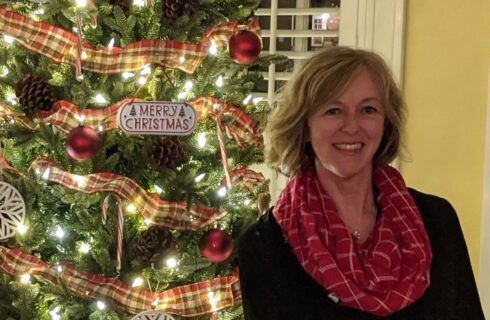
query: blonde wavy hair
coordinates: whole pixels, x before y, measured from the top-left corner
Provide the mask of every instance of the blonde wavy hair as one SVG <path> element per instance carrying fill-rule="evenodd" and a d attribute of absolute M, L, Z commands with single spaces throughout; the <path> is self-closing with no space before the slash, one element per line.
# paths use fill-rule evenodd
<path fill-rule="evenodd" d="M 287 176 L 292 176 L 303 168 L 313 164 L 314 154 L 308 139 L 309 134 L 307 120 L 322 105 L 336 99 L 358 74 L 363 69 L 369 72 L 380 90 L 385 115 L 384 132 L 380 145 L 373 158 L 373 166 L 385 166 L 395 159 L 401 146 L 401 139 L 406 113 L 404 101 L 388 67 L 380 56 L 369 51 L 338 46 L 324 49 L 306 61 L 287 84 L 280 90 L 278 99 L 271 113 L 264 133 L 265 147 L 265 160 L 269 167 L 273 168 Z"/>

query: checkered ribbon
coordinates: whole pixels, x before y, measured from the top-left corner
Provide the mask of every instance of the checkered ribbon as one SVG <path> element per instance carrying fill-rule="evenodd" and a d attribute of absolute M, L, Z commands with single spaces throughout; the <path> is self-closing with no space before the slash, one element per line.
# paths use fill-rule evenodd
<path fill-rule="evenodd" d="M 40 157 L 31 163 L 29 170 L 35 171 L 48 181 L 59 183 L 67 188 L 91 194 L 103 191 L 113 192 L 118 198 L 123 199 L 135 206 L 142 216 L 153 223 L 175 229 L 196 231 L 214 222 L 223 216 L 225 212 L 219 210 L 206 208 L 198 205 L 193 204 L 189 206 L 186 202 L 170 202 L 162 200 L 157 194 L 147 192 L 132 180 L 122 176 L 111 173 L 98 173 L 80 176 L 66 172 L 61 169 L 52 161 L 48 159 Z"/>
<path fill-rule="evenodd" d="M 82 297 L 102 300 L 130 314 L 135 314 L 153 308 L 156 301 L 156 309 L 170 314 L 188 317 L 204 315 L 232 306 L 235 302 L 241 298 L 238 277 L 234 275 L 217 278 L 174 288 L 161 292 L 150 292 L 142 289 L 132 288 L 115 278 L 105 278 L 95 275 L 75 270 L 71 265 L 49 265 L 36 257 L 25 253 L 15 248 L 8 248 L 0 246 L 0 271 L 15 276 L 27 274 L 41 278 L 55 286 L 67 288 L 72 294 Z"/>
<path fill-rule="evenodd" d="M 231 171 L 232 181 L 232 185 L 240 191 L 245 192 L 251 192 L 253 187 L 264 183 L 265 179 L 262 173 L 259 173 L 247 168 L 243 167 L 239 167 Z M 223 185 L 227 182 L 225 180 L 221 181 L 221 185 Z"/>
<path fill-rule="evenodd" d="M 82 117 L 84 126 L 103 131 L 117 128 L 117 114 L 119 109 L 127 103 L 142 101 L 141 99 L 132 99 L 122 100 L 108 107 L 101 109 L 86 109 L 79 111 L 77 107 L 70 102 L 62 100 L 55 102 L 49 114 L 43 116 L 39 120 L 46 124 L 50 124 L 67 134 L 73 128 L 80 126 Z M 188 103 L 195 108 L 200 120 L 204 119 L 210 116 L 215 116 L 218 111 L 224 116 L 223 125 L 229 138 L 234 140 L 242 147 L 247 144 L 258 145 L 262 144 L 262 139 L 261 132 L 256 128 L 256 124 L 249 116 L 239 109 L 231 105 L 224 103 L 213 97 L 206 96 L 199 97 Z M 20 121 L 23 125 L 32 130 L 36 130 L 37 126 L 33 121 L 26 117 L 18 115 L 6 105 L 0 102 L 0 118 L 7 120 L 14 119 Z"/>
<path fill-rule="evenodd" d="M 81 43 L 82 50 L 88 56 L 81 61 L 81 69 L 104 74 L 112 74 L 127 71 L 137 71 L 147 64 L 156 64 L 171 68 L 177 68 L 187 73 L 192 74 L 205 58 L 211 45 L 226 48 L 229 38 L 241 28 L 237 23 L 228 22 L 216 26 L 207 31 L 201 38 L 201 44 L 194 44 L 171 40 L 144 40 L 132 43 L 122 48 L 118 47 L 94 49 L 85 39 Z M 70 32 L 46 23 L 34 21 L 17 13 L 0 8 L 0 34 L 9 35 L 13 37 L 25 47 L 30 50 L 43 55 L 59 63 L 67 63 L 76 67 L 77 43 L 77 36 Z M 260 33 L 259 21 L 253 20 L 245 28 L 256 33 Z"/>

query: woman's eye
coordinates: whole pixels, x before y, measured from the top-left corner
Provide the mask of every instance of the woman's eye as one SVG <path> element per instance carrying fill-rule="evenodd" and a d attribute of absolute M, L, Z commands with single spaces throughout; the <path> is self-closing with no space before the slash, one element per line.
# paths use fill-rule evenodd
<path fill-rule="evenodd" d="M 341 111 L 340 108 L 330 108 L 325 111 L 326 116 L 327 115 L 335 115 L 340 114 Z"/>
<path fill-rule="evenodd" d="M 362 111 L 363 113 L 372 114 L 377 112 L 377 109 L 375 107 L 369 106 L 365 106 L 367 107 L 363 107 Z"/>

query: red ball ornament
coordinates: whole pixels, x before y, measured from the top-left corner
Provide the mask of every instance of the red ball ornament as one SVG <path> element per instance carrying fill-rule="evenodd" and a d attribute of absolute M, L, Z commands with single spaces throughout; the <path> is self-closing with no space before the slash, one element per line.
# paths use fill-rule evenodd
<path fill-rule="evenodd" d="M 222 262 L 229 258 L 233 250 L 233 245 L 231 237 L 225 232 L 221 230 L 217 229 L 211 229 L 204 234 L 201 238 L 199 244 L 199 248 L 202 256 L 211 262 Z"/>
<path fill-rule="evenodd" d="M 96 131 L 90 128 L 81 126 L 71 130 L 68 135 L 66 140 L 65 147 L 66 151 L 71 158 L 77 160 L 89 160 L 95 155 L 99 148 L 100 144 L 100 139 Z"/>
<path fill-rule="evenodd" d="M 228 46 L 229 52 L 231 59 L 240 64 L 250 64 L 254 62 L 260 54 L 261 50 L 261 41 L 259 37 L 256 33 L 250 31 L 244 30 L 237 33 L 230 37 Z"/>

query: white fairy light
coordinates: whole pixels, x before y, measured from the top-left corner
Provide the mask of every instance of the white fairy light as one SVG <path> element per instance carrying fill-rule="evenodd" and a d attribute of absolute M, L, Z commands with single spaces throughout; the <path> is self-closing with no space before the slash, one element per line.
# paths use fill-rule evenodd
<path fill-rule="evenodd" d="M 96 302 L 97 308 L 100 310 L 104 310 L 106 308 L 106 304 L 103 302 L 99 300 L 99 301 Z"/>
<path fill-rule="evenodd" d="M 244 105 L 248 104 L 250 101 L 252 97 L 252 94 L 249 94 L 247 97 L 246 96 L 242 102 Z"/>
<path fill-rule="evenodd" d="M 225 187 L 221 187 L 217 192 L 218 196 L 223 197 L 225 196 L 227 192 L 227 188 Z"/>
<path fill-rule="evenodd" d="M 326 21 L 327 20 L 328 20 L 330 16 L 329 13 L 323 13 L 321 16 L 322 20 Z"/>
<path fill-rule="evenodd" d="M 184 56 L 180 56 L 179 60 L 180 64 L 183 64 L 185 61 L 186 60 Z"/>
<path fill-rule="evenodd" d="M 144 7 L 145 5 L 145 1 L 143 0 L 133 0 L 133 5 L 140 7 Z"/>
<path fill-rule="evenodd" d="M 123 72 L 122 75 L 123 79 L 128 79 L 134 77 L 134 73 L 130 72 Z"/>
<path fill-rule="evenodd" d="M 199 132 L 198 139 L 198 145 L 201 149 L 202 148 L 206 146 L 206 134 L 205 132 L 201 132 L 200 134 Z"/>
<path fill-rule="evenodd" d="M 16 97 L 11 95 L 7 95 L 9 96 L 6 96 L 6 100 L 11 104 L 13 105 L 17 105 L 18 103 Z"/>
<path fill-rule="evenodd" d="M 244 200 L 244 204 L 247 205 L 249 205 L 251 202 L 251 200 L 247 198 L 247 199 Z"/>
<path fill-rule="evenodd" d="M 136 211 L 136 207 L 132 204 L 130 204 L 126 206 L 126 211 L 129 213 L 134 213 Z"/>
<path fill-rule="evenodd" d="M 12 44 L 14 42 L 14 38 L 13 37 L 8 35 L 4 35 L 3 37 L 5 42 L 8 44 Z"/>
<path fill-rule="evenodd" d="M 79 7 L 85 7 L 87 5 L 87 1 L 85 0 L 76 0 L 76 6 Z"/>
<path fill-rule="evenodd" d="M 224 83 L 223 76 L 220 75 L 216 81 L 216 83 L 215 83 L 217 87 L 222 87 Z"/>
<path fill-rule="evenodd" d="M 84 60 L 86 60 L 88 58 L 88 54 L 84 51 L 82 51 L 81 55 L 81 59 Z"/>
<path fill-rule="evenodd" d="M 50 175 L 50 167 L 48 167 L 43 174 L 42 177 L 44 180 L 48 180 Z"/>
<path fill-rule="evenodd" d="M 62 239 L 65 235 L 65 233 L 63 229 L 58 225 L 57 225 L 55 233 L 55 235 L 58 239 Z"/>
<path fill-rule="evenodd" d="M 140 72 L 141 75 L 146 75 L 151 73 L 151 69 L 150 64 L 149 66 L 148 64 L 144 66 Z"/>
<path fill-rule="evenodd" d="M 138 79 L 138 84 L 141 85 L 147 84 L 146 83 L 146 77 L 142 76 Z"/>
<path fill-rule="evenodd" d="M 106 98 L 101 94 L 99 93 L 100 94 L 96 94 L 95 98 L 94 96 L 96 102 L 100 104 L 106 104 L 107 102 Z"/>
<path fill-rule="evenodd" d="M 150 219 L 144 219 L 144 224 L 148 226 L 149 225 L 153 224 L 153 221 Z"/>
<path fill-rule="evenodd" d="M 9 74 L 9 69 L 5 66 L 3 66 L 1 71 L 0 76 L 5 77 Z"/>
<path fill-rule="evenodd" d="M 103 132 L 104 130 L 104 126 L 102 125 L 100 125 L 97 127 L 99 132 Z"/>
<path fill-rule="evenodd" d="M 17 232 L 22 235 L 24 235 L 27 231 L 27 227 L 23 224 L 19 224 L 16 229 L 17 229 Z"/>
<path fill-rule="evenodd" d="M 59 273 L 61 273 L 63 271 L 63 267 L 62 266 L 58 264 L 56 267 L 56 271 Z"/>
<path fill-rule="evenodd" d="M 40 8 L 32 12 L 35 14 L 38 15 L 43 15 L 45 12 L 43 8 Z"/>
<path fill-rule="evenodd" d="M 158 298 L 156 299 L 152 302 L 152 306 L 155 307 L 158 305 L 159 299 Z"/>
<path fill-rule="evenodd" d="M 163 189 L 157 185 L 154 185 L 154 187 L 155 191 L 159 194 L 163 192 Z"/>
<path fill-rule="evenodd" d="M 74 33 L 78 33 L 78 29 L 75 27 L 73 27 L 72 30 Z"/>
<path fill-rule="evenodd" d="M 82 81 L 84 79 L 84 75 L 82 74 L 81 74 L 75 78 L 77 79 L 75 80 Z"/>
<path fill-rule="evenodd" d="M 143 283 L 143 279 L 140 277 L 136 277 L 138 278 L 135 278 L 132 284 L 132 286 L 133 288 L 141 286 Z"/>
<path fill-rule="evenodd" d="M 52 320 L 61 320 L 61 316 L 59 314 L 60 308 L 58 305 L 56 308 L 50 311 L 49 312 L 50 315 Z"/>
<path fill-rule="evenodd" d="M 263 99 L 263 97 L 259 97 L 252 99 L 252 100 L 255 105 L 262 101 Z"/>
<path fill-rule="evenodd" d="M 217 301 L 217 297 L 216 297 L 214 292 L 210 291 L 207 295 L 210 303 L 212 307 L 212 309 L 216 309 L 218 300 Z"/>
<path fill-rule="evenodd" d="M 115 40 L 113 37 L 108 44 L 108 48 L 111 49 L 113 48 Z"/>
<path fill-rule="evenodd" d="M 213 55 L 216 55 L 218 51 L 218 48 L 217 47 L 213 42 L 209 49 L 209 53 Z"/>
<path fill-rule="evenodd" d="M 190 80 L 188 80 L 184 85 L 184 89 L 187 90 L 191 90 L 193 87 L 193 82 Z"/>
<path fill-rule="evenodd" d="M 20 276 L 20 282 L 24 284 L 28 284 L 30 281 L 31 275 L 29 274 L 24 274 Z"/>
<path fill-rule="evenodd" d="M 178 263 L 177 259 L 174 257 L 170 257 L 166 259 L 165 263 L 168 268 L 172 269 L 176 267 L 177 267 Z"/>
<path fill-rule="evenodd" d="M 73 178 L 75 182 L 76 182 L 78 186 L 82 188 L 85 187 L 86 183 L 86 178 L 82 176 L 78 175 L 73 175 Z"/>
<path fill-rule="evenodd" d="M 85 254 L 90 252 L 90 245 L 84 242 L 83 241 L 80 245 L 79 250 L 81 253 Z"/>
<path fill-rule="evenodd" d="M 199 174 L 197 177 L 196 175 L 195 182 L 199 182 L 202 181 L 205 176 L 205 173 L 203 173 Z"/>
<path fill-rule="evenodd" d="M 186 92 L 180 92 L 177 97 L 179 98 L 177 99 L 183 100 L 181 99 L 185 99 L 186 95 L 187 95 Z"/>

